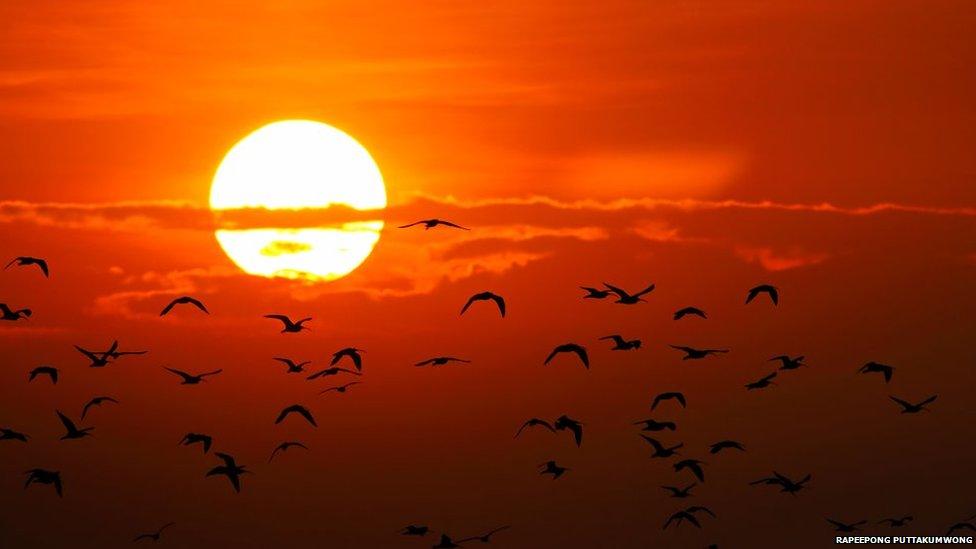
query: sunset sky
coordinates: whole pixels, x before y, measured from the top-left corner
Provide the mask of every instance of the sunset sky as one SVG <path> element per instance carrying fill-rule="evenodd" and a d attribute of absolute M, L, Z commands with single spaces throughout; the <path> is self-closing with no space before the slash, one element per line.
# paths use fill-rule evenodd
<path fill-rule="evenodd" d="M 510 523 L 492 542 L 505 547 L 762 547 L 757 535 L 796 547 L 825 547 L 835 535 L 825 518 L 875 523 L 885 517 L 915 514 L 909 534 L 935 534 L 976 513 L 972 464 L 976 248 L 976 7 L 970 2 L 433 2 L 97 2 L 0 3 L 0 262 L 28 254 L 50 261 L 50 279 L 25 266 L 0 272 L 0 302 L 34 310 L 30 319 L 0 325 L 0 425 L 32 435 L 28 444 L 0 440 L 0 546 L 113 548 L 173 520 L 162 541 L 176 547 L 428 547 L 437 540 L 402 538 L 396 531 L 412 522 L 461 538 Z M 384 176 L 389 207 L 365 214 L 344 208 L 278 213 L 274 227 L 307 227 L 374 218 L 387 222 L 371 255 L 350 275 L 330 283 L 247 276 L 220 249 L 208 200 L 214 172 L 230 148 L 255 129 L 283 118 L 319 120 L 349 133 L 369 151 Z M 631 423 L 646 417 L 675 420 L 679 429 L 654 435 L 707 462 L 706 480 L 689 500 L 670 499 L 659 486 L 692 481 L 652 453 Z M 316 395 L 341 377 L 306 382 L 271 359 L 286 355 L 324 368 L 333 352 L 348 345 L 366 349 L 363 383 L 344 394 Z M 203 478 L 218 458 L 176 444 L 187 431 L 205 432 L 254 472 L 236 495 L 224 479 Z M 585 423 L 584 445 L 538 430 L 511 438 L 525 419 L 565 414 Z M 96 394 L 120 399 L 88 412 L 95 439 L 62 441 L 55 408 L 74 416 Z M 636 290 L 654 282 L 657 288 L 635 307 L 582 300 L 579 288 L 605 282 Z M 742 386 L 774 370 L 769 356 L 805 355 L 809 368 L 781 373 L 774 388 L 749 392 Z M 122 348 L 151 351 L 93 370 L 72 345 L 104 350 L 117 338 Z M 796 498 L 747 483 L 775 470 L 813 481 Z M 63 500 L 45 485 L 23 490 L 24 469 L 59 469 L 66 480 Z M 711 507 L 719 518 L 661 531 L 668 514 L 692 504 Z M 542 366 L 552 346 L 572 341 L 587 346 L 592 364 L 588 372 L 566 356 Z M 225 371 L 200 386 L 185 387 L 160 367 Z M 468 296 L 485 289 L 506 296 L 507 317 L 483 303 L 458 316 Z M 668 344 L 732 349 L 728 355 L 687 363 Z M 267 313 L 312 317 L 310 333 L 282 334 Z M 747 289 L 765 282 L 781 289 L 781 304 L 744 303 Z M 293 402 L 310 407 L 320 427 L 273 419 Z M 913 401 L 938 393 L 931 413 L 901 415 L 889 395 Z M 202 299 L 212 315 L 184 308 L 159 318 L 168 300 L 186 294 Z M 616 333 L 644 340 L 638 352 L 614 352 L 599 337 Z M 437 354 L 465 357 L 473 363 L 424 370 L 412 364 Z M 655 393 L 683 390 L 689 406 L 648 408 Z M 891 383 L 855 371 L 871 360 L 897 367 Z M 436 216 L 473 230 L 395 228 Z M 536 465 L 553 458 L 572 470 L 556 482 L 538 475 Z M 748 452 L 709 455 L 706 446 L 723 438 L 743 441 Z M 30 368 L 56 365 L 62 380 L 26 382 Z M 707 310 L 709 319 L 671 320 L 672 312 L 689 304 Z M 276 443 L 299 439 L 311 447 L 267 460 Z M 268 218 L 252 211 L 249 226 L 264 227 Z"/>

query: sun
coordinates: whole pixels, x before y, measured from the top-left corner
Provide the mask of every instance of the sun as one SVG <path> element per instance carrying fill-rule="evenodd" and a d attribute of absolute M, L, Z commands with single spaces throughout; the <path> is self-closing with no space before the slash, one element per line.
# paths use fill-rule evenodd
<path fill-rule="evenodd" d="M 386 191 L 381 172 L 368 151 L 356 140 L 341 130 L 324 123 L 307 120 L 282 120 L 263 126 L 245 137 L 231 148 L 220 163 L 213 179 L 210 195 L 210 208 L 215 211 L 249 208 L 261 208 L 269 210 L 326 208 L 332 205 L 342 205 L 358 210 L 380 210 L 387 206 Z M 228 257 L 245 272 L 256 275 L 315 281 L 336 279 L 351 273 L 369 256 L 379 239 L 383 224 L 380 219 L 343 224 L 335 227 L 220 229 L 215 231 L 216 238 Z"/>

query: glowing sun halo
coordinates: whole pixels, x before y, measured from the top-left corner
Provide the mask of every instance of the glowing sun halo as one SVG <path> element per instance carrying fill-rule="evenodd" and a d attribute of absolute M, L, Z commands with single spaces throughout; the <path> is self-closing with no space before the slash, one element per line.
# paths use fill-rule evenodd
<path fill-rule="evenodd" d="M 327 124 L 304 120 L 286 120 L 272 123 L 257 129 L 232 147 L 219 165 L 211 186 L 210 207 L 216 211 L 244 208 L 287 209 L 324 208 L 334 204 L 361 210 L 385 208 L 387 203 L 385 187 L 380 171 L 367 150 L 349 135 Z M 245 272 L 256 275 L 311 280 L 333 280 L 349 274 L 367 258 L 378 240 L 384 222 L 377 220 L 348 223 L 335 227 L 232 229 L 218 229 L 215 235 L 224 252 Z"/>

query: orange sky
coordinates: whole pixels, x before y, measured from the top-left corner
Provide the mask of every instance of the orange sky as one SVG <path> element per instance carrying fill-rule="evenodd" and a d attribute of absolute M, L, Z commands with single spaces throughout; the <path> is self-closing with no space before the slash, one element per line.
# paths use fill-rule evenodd
<path fill-rule="evenodd" d="M 494 541 L 507 547 L 755 547 L 757 532 L 807 548 L 834 540 L 824 517 L 855 520 L 914 513 L 913 534 L 936 533 L 973 513 L 973 480 L 959 476 L 975 456 L 970 438 L 976 255 L 975 10 L 969 2 L 823 2 L 791 7 L 779 2 L 424 3 L 313 3 L 166 2 L 164 7 L 99 0 L 68 8 L 62 1 L 0 4 L 0 259 L 35 254 L 52 262 L 49 281 L 28 268 L 0 272 L 0 302 L 35 310 L 30 321 L 1 325 L 0 425 L 33 435 L 28 445 L 0 442 L 0 531 L 17 547 L 115 547 L 170 520 L 178 523 L 165 537 L 178 547 L 238 546 L 424 547 L 432 543 L 400 539 L 393 532 L 412 521 L 462 537 L 499 524 L 514 525 Z M 266 122 L 287 118 L 319 119 L 349 132 L 370 150 L 387 180 L 389 222 L 372 256 L 353 274 L 332 284 L 304 284 L 245 276 L 220 251 L 206 204 L 212 173 L 230 145 Z M 683 389 L 690 407 L 659 414 L 679 423 L 679 432 L 662 437 L 711 462 L 694 504 L 709 505 L 719 516 L 703 528 L 661 532 L 660 523 L 683 502 L 666 498 L 659 485 L 685 482 L 644 446 L 629 423 L 647 416 L 653 393 Z M 315 396 L 322 384 L 286 376 L 270 357 L 284 354 L 321 363 L 348 344 L 367 349 L 364 385 L 344 395 Z M 216 459 L 175 444 L 189 430 L 212 432 L 217 444 L 257 471 L 240 495 L 203 474 Z M 73 411 L 95 394 L 113 394 L 123 403 L 91 412 L 96 439 L 60 442 L 54 408 Z M 583 448 L 540 432 L 511 440 L 522 420 L 564 413 L 587 424 Z M 648 303 L 632 307 L 582 301 L 577 287 L 606 281 L 634 289 L 656 282 Z M 152 352 L 92 371 L 71 346 L 102 347 L 114 340 Z M 769 372 L 768 356 L 806 354 L 810 369 L 785 374 L 773 390 L 747 393 L 741 386 Z M 811 490 L 793 498 L 746 484 L 774 470 L 815 476 Z M 20 471 L 36 466 L 62 469 L 67 493 L 59 501 L 43 486 L 23 492 Z M 508 297 L 510 313 L 503 321 L 481 307 L 456 316 L 468 295 L 488 288 Z M 589 373 L 568 360 L 541 366 L 551 347 L 569 340 L 584 343 L 593 355 Z M 204 299 L 213 315 L 156 316 L 168 299 L 186 292 Z M 472 232 L 391 230 L 391 225 L 436 215 L 472 227 Z M 306 402 L 320 420 L 320 428 L 271 423 L 283 405 Z M 695 364 L 683 363 L 666 344 L 731 347 L 732 354 Z M 312 333 L 284 337 L 262 313 L 314 316 Z M 160 365 L 226 371 L 201 387 L 181 387 Z M 782 305 L 742 305 L 746 289 L 764 281 L 782 288 Z M 887 395 L 917 399 L 938 392 L 932 413 L 903 418 Z M 466 356 L 472 365 L 419 371 L 411 363 L 440 353 Z M 853 372 L 868 359 L 897 366 L 891 385 Z M 611 333 L 644 339 L 644 349 L 613 354 L 599 337 Z M 705 445 L 725 437 L 744 441 L 748 454 L 706 456 Z M 574 470 L 556 483 L 537 477 L 534 466 L 553 457 Z M 275 443 L 303 439 L 313 451 L 266 463 Z M 61 368 L 61 383 L 25 382 L 28 370 L 45 362 Z M 671 321 L 675 308 L 700 305 L 711 318 Z"/>

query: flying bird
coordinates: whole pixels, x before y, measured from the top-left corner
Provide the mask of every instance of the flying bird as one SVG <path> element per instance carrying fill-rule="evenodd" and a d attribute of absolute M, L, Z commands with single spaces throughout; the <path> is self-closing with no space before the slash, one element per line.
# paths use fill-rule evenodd
<path fill-rule="evenodd" d="M 330 365 L 334 366 L 336 364 L 344 357 L 349 357 L 352 361 L 357 371 L 362 371 L 362 358 L 361 353 L 365 353 L 364 349 L 359 349 L 351 347 L 344 348 L 334 353 L 331 360 Z"/>
<path fill-rule="evenodd" d="M 674 312 L 673 316 L 673 320 L 677 321 L 684 317 L 689 315 L 698 316 L 704 319 L 708 319 L 706 313 L 701 309 L 694 307 L 685 307 Z"/>
<path fill-rule="evenodd" d="M 835 527 L 835 531 L 839 532 L 850 533 L 861 530 L 859 527 L 867 523 L 867 520 L 863 520 L 853 523 L 845 523 L 828 518 L 827 517 L 826 521 Z"/>
<path fill-rule="evenodd" d="M 159 314 L 159 316 L 164 316 L 170 312 L 176 305 L 188 304 L 194 306 L 206 314 L 210 314 L 209 312 L 203 303 L 197 299 L 190 296 L 182 296 L 172 300 L 172 301 L 165 306 Z"/>
<path fill-rule="evenodd" d="M 756 381 L 745 384 L 747 390 L 763 389 L 776 384 L 772 381 L 777 375 L 776 371 Z"/>
<path fill-rule="evenodd" d="M 614 291 L 606 289 L 601 289 L 590 287 L 580 286 L 580 290 L 581 289 L 587 292 L 583 297 L 583 299 L 604 299 L 608 297 Z"/>
<path fill-rule="evenodd" d="M 294 323 L 288 316 L 280 314 L 269 314 L 264 316 L 264 318 L 279 320 L 283 324 L 283 328 L 280 333 L 298 333 L 304 330 L 311 330 L 303 325 L 304 323 L 312 320 L 312 317 L 303 318 Z"/>
<path fill-rule="evenodd" d="M 688 522 L 701 529 L 701 526 L 697 519 L 696 514 L 702 512 L 714 518 L 717 516 L 708 508 L 703 506 L 692 506 L 672 514 L 665 523 L 664 528 L 665 530 L 673 521 L 677 527 L 683 520 Z"/>
<path fill-rule="evenodd" d="M 518 438 L 521 433 L 525 428 L 529 427 L 533 427 L 540 426 L 545 428 L 554 433 L 555 433 L 555 429 L 553 425 L 546 421 L 539 418 L 531 418 L 523 423 L 513 438 Z"/>
<path fill-rule="evenodd" d="M 223 461 L 224 465 L 215 467 L 206 473 L 206 477 L 217 475 L 225 475 L 231 483 L 235 491 L 239 493 L 241 489 L 240 475 L 253 472 L 246 470 L 246 466 L 238 466 L 233 456 L 225 453 L 217 452 L 214 454 Z"/>
<path fill-rule="evenodd" d="M 209 452 L 213 442 L 213 440 L 211 436 L 204 434 L 189 432 L 183 438 L 180 442 L 181 445 L 188 446 L 192 444 L 201 444 L 205 454 Z"/>
<path fill-rule="evenodd" d="M 56 414 L 62 423 L 66 430 L 66 434 L 61 437 L 60 440 L 78 439 L 88 436 L 93 436 L 90 432 L 95 429 L 92 427 L 78 429 L 73 421 L 58 410 L 56 410 Z"/>
<path fill-rule="evenodd" d="M 589 369 L 589 361 L 587 353 L 584 347 L 574 343 L 567 343 L 556 346 L 543 362 L 547 366 L 553 358 L 558 354 L 563 353 L 573 353 L 577 355 L 586 369 Z"/>
<path fill-rule="evenodd" d="M 148 350 L 132 351 L 121 351 L 117 350 L 117 344 L 114 349 L 115 350 L 111 349 L 102 353 L 95 353 L 98 354 L 104 354 L 108 358 L 115 360 L 120 358 L 124 356 L 137 355 L 143 355 L 148 353 Z"/>
<path fill-rule="evenodd" d="M 472 361 L 454 357 L 434 357 L 415 363 L 414 366 L 421 367 L 429 365 L 434 367 L 444 365 L 450 362 L 469 363 Z"/>
<path fill-rule="evenodd" d="M 905 516 L 896 518 L 886 518 L 881 520 L 876 524 L 887 524 L 893 528 L 904 527 L 910 522 L 914 520 L 914 517 L 910 515 Z"/>
<path fill-rule="evenodd" d="M 289 448 L 296 447 L 304 449 L 307 451 L 310 449 L 302 443 L 298 441 L 285 441 L 276 446 L 271 455 L 268 461 L 271 462 L 279 452 L 286 452 Z"/>
<path fill-rule="evenodd" d="M 651 407 L 652 412 L 660 402 L 667 400 L 674 400 L 680 404 L 682 408 L 685 408 L 687 404 L 685 396 L 679 392 L 663 392 L 654 397 Z"/>
<path fill-rule="evenodd" d="M 422 224 L 426 230 L 440 226 L 444 226 L 464 230 L 470 230 L 470 229 L 445 220 L 433 218 L 431 219 L 425 219 L 397 227 L 400 228 L 407 228 Z"/>
<path fill-rule="evenodd" d="M 558 465 L 554 460 L 551 460 L 539 465 L 543 469 L 540 471 L 540 475 L 551 474 L 554 481 L 555 480 L 561 477 L 569 469 Z"/>
<path fill-rule="evenodd" d="M 614 302 L 620 304 L 631 305 L 647 301 L 641 297 L 649 293 L 655 289 L 655 285 L 653 284 L 636 293 L 631 294 L 620 288 L 604 282 L 604 286 L 618 296 L 618 299 Z"/>
<path fill-rule="evenodd" d="M 883 374 L 886 383 L 890 382 L 895 367 L 871 361 L 863 365 L 857 372 L 864 374 L 871 373 L 879 373 Z"/>
<path fill-rule="evenodd" d="M 767 284 L 762 284 L 749 289 L 745 303 L 747 304 L 754 300 L 760 293 L 766 293 L 774 305 L 778 305 L 779 295 L 777 287 Z"/>
<path fill-rule="evenodd" d="M 642 430 L 654 432 L 665 430 L 675 431 L 677 428 L 676 423 L 668 421 L 664 421 L 660 422 L 653 419 L 645 419 L 633 423 L 633 425 L 643 425 Z"/>
<path fill-rule="evenodd" d="M 683 488 L 671 486 L 662 486 L 661 488 L 667 491 L 671 492 L 671 498 L 686 498 L 692 496 L 691 491 L 698 483 L 693 483 Z"/>
<path fill-rule="evenodd" d="M 929 412 L 929 409 L 925 406 L 933 402 L 937 399 L 938 395 L 932 395 L 924 400 L 914 404 L 893 396 L 888 397 L 903 408 L 901 413 L 906 414 L 912 414 L 920 412 L 924 410 Z"/>
<path fill-rule="evenodd" d="M 57 384 L 59 376 L 59 371 L 54 367 L 44 365 L 46 366 L 40 366 L 33 369 L 29 372 L 29 382 L 33 381 L 38 375 L 47 375 L 51 378 L 52 384 Z"/>
<path fill-rule="evenodd" d="M 722 353 L 728 353 L 729 349 L 698 349 L 686 346 L 669 345 L 671 348 L 682 351 L 686 354 L 681 360 L 694 360 L 703 359 L 711 355 Z"/>
<path fill-rule="evenodd" d="M 504 526 L 498 527 L 491 530 L 484 534 L 461 539 L 456 542 L 460 544 L 469 541 L 473 541 L 477 540 L 483 543 L 488 543 L 491 541 L 491 537 L 496 533 L 510 528 L 509 524 Z"/>
<path fill-rule="evenodd" d="M 946 535 L 948 536 L 959 530 L 968 530 L 976 532 L 976 526 L 972 522 L 976 517 L 976 515 L 968 518 L 963 521 L 954 524 L 950 526 L 948 530 Z"/>
<path fill-rule="evenodd" d="M 410 536 L 416 536 L 421 537 L 425 536 L 430 532 L 430 528 L 425 525 L 412 525 L 412 524 L 404 527 L 400 532 L 401 535 Z"/>
<path fill-rule="evenodd" d="M 678 449 L 682 448 L 685 444 L 681 443 L 670 447 L 667 447 L 662 444 L 655 438 L 642 434 L 641 437 L 654 448 L 654 453 L 650 456 L 653 458 L 669 458 L 679 454 Z"/>
<path fill-rule="evenodd" d="M 311 374 L 305 379 L 312 380 L 322 377 L 337 375 L 340 373 L 346 373 L 358 376 L 363 375 L 355 370 L 339 367 L 330 367 Z"/>
<path fill-rule="evenodd" d="M 312 361 L 305 361 L 297 363 L 292 360 L 288 358 L 274 357 L 273 359 L 286 365 L 287 367 L 287 373 L 301 373 L 305 371 L 303 366 L 310 364 Z"/>
<path fill-rule="evenodd" d="M 803 355 L 792 358 L 787 355 L 779 355 L 769 359 L 770 362 L 777 361 L 781 362 L 780 370 L 792 370 L 807 365 L 803 362 L 805 358 Z"/>
<path fill-rule="evenodd" d="M 17 440 L 26 443 L 30 437 L 23 433 L 7 428 L 0 428 L 0 440 Z"/>
<path fill-rule="evenodd" d="M 81 415 L 81 419 L 84 420 L 90 407 L 95 406 L 100 406 L 103 402 L 108 402 L 116 404 L 119 404 L 119 401 L 111 397 L 107 396 L 96 396 L 84 405 L 82 414 Z"/>
<path fill-rule="evenodd" d="M 164 367 L 164 369 L 176 375 L 180 376 L 183 380 L 180 385 L 195 385 L 205 381 L 205 377 L 220 374 L 222 369 L 202 373 L 195 375 L 190 374 L 186 372 L 168 367 Z"/>
<path fill-rule="evenodd" d="M 717 454 L 725 449 L 734 449 L 745 452 L 744 446 L 740 443 L 736 441 L 732 440 L 724 440 L 710 445 L 709 450 L 711 454 Z"/>
<path fill-rule="evenodd" d="M 554 421 L 553 427 L 557 430 L 567 430 L 572 431 L 577 447 L 581 446 L 583 431 L 582 423 L 565 415 L 562 415 Z"/>
<path fill-rule="evenodd" d="M 11 309 L 6 303 L 0 303 L 0 320 L 12 321 L 16 321 L 22 318 L 27 320 L 32 314 L 32 309 L 26 308 L 15 310 Z"/>
<path fill-rule="evenodd" d="M 110 360 L 117 351 L 118 347 L 118 341 L 114 341 L 107 351 L 100 353 L 89 351 L 79 346 L 75 345 L 74 348 L 89 359 L 90 361 L 89 367 L 96 368 L 107 366 Z"/>
<path fill-rule="evenodd" d="M 696 459 L 684 459 L 673 464 L 673 468 L 675 472 L 679 472 L 685 469 L 689 470 L 698 480 L 700 482 L 704 482 L 704 472 L 701 466 L 706 463 Z"/>
<path fill-rule="evenodd" d="M 621 350 L 619 351 L 635 350 L 640 348 L 642 343 L 640 339 L 626 340 L 622 336 L 615 334 L 598 338 L 601 340 L 613 340 L 615 346 L 610 350 Z"/>
<path fill-rule="evenodd" d="M 503 297 L 489 291 L 485 291 L 471 295 L 461 310 L 460 315 L 463 315 L 468 308 L 476 301 L 493 301 L 497 306 L 500 313 L 501 317 L 505 317 L 506 311 L 506 304 Z"/>
<path fill-rule="evenodd" d="M 176 524 L 174 522 L 170 522 L 158 528 L 155 532 L 139 534 L 133 540 L 133 542 L 136 542 L 147 539 L 157 542 L 159 541 L 163 531 L 170 527 L 174 526 Z"/>
<path fill-rule="evenodd" d="M 47 261 L 43 259 L 29 256 L 20 256 L 13 259 L 5 266 L 4 270 L 16 264 L 18 266 L 27 266 L 34 265 L 38 267 L 45 277 L 49 277 L 49 270 Z"/>
<path fill-rule="evenodd" d="M 274 423 L 279 425 L 289 414 L 296 413 L 308 421 L 313 427 L 317 427 L 317 423 L 309 410 L 303 406 L 296 404 L 285 407 L 282 411 L 281 411 Z"/>
<path fill-rule="evenodd" d="M 347 392 L 348 388 L 355 385 L 363 383 L 358 381 L 354 381 L 337 386 L 327 388 L 319 392 L 320 395 L 328 392 L 335 391 L 339 393 L 343 393 Z"/>
<path fill-rule="evenodd" d="M 52 471 L 38 468 L 34 468 L 25 472 L 28 476 L 24 486 L 26 490 L 33 483 L 53 485 L 58 496 L 63 498 L 63 489 L 61 475 L 59 471 Z"/>
<path fill-rule="evenodd" d="M 768 477 L 750 482 L 750 485 L 779 485 L 781 488 L 781 492 L 785 492 L 794 495 L 806 486 L 804 485 L 811 480 L 812 476 L 808 474 L 802 479 L 798 481 L 794 481 L 786 476 L 774 471 L 772 477 Z"/>

